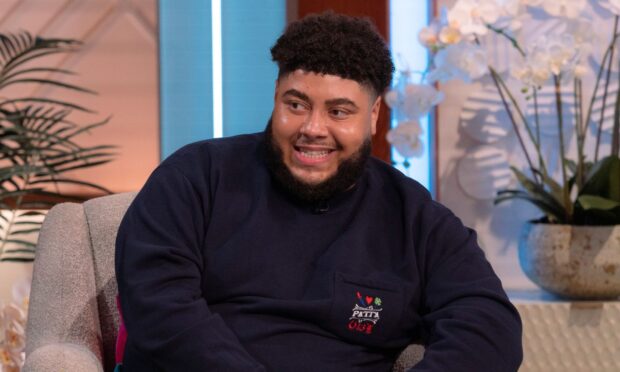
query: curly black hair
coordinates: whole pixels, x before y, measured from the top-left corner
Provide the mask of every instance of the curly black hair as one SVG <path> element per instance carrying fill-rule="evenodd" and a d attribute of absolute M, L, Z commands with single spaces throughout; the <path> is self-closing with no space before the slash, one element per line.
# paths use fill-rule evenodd
<path fill-rule="evenodd" d="M 372 22 L 366 18 L 360 18 L 343 15 L 329 11 L 324 13 L 310 15 L 290 24 L 271 49 L 272 58 L 278 65 L 279 70 L 278 79 L 298 69 L 316 73 L 334 75 L 353 80 L 368 87 L 372 88 L 377 95 L 382 94 L 391 84 L 394 67 L 388 47 Z"/>

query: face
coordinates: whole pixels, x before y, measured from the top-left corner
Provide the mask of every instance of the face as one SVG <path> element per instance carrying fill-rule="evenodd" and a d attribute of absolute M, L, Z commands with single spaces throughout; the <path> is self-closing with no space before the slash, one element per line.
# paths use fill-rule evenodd
<path fill-rule="evenodd" d="M 282 161 L 290 173 L 296 180 L 308 185 L 318 185 L 337 175 L 339 165 L 354 158 L 375 133 L 380 104 L 380 97 L 375 97 L 371 90 L 355 81 L 332 75 L 323 75 L 301 70 L 297 70 L 279 78 L 276 84 L 275 100 L 271 126 L 272 140 L 282 153 Z"/>

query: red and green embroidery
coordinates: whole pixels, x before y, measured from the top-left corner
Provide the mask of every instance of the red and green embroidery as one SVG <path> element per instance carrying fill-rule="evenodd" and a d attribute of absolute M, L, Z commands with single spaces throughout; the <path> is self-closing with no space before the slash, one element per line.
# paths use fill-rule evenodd
<path fill-rule="evenodd" d="M 349 317 L 348 328 L 349 330 L 368 334 L 372 334 L 373 331 L 377 323 L 380 319 L 380 313 L 382 310 L 382 301 L 380 297 L 364 296 L 358 291 L 356 291 L 356 295 L 357 301 L 354 305 L 350 319 Z"/>

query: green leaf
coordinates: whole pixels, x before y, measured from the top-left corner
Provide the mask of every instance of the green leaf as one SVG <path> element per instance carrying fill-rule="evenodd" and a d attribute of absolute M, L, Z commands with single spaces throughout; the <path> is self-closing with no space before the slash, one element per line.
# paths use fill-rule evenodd
<path fill-rule="evenodd" d="M 19 262 L 24 263 L 33 262 L 34 260 L 34 255 L 31 257 L 4 257 L 0 258 L 0 262 Z"/>
<path fill-rule="evenodd" d="M 33 83 L 37 83 L 43 85 L 50 85 L 67 89 L 72 90 L 78 91 L 84 93 L 93 94 L 97 94 L 94 91 L 87 89 L 71 84 L 61 82 L 56 80 L 48 79 L 26 78 L 20 78 L 22 79 L 17 79 L 6 81 L 0 84 L 0 88 L 4 88 L 10 85 L 16 84 Z"/>
<path fill-rule="evenodd" d="M 31 226 L 41 226 L 43 222 L 41 221 L 19 221 L 12 223 L 17 226 L 17 225 L 26 226 L 26 225 Z"/>
<path fill-rule="evenodd" d="M 95 113 L 95 111 L 90 110 L 82 106 L 68 102 L 54 99 L 39 98 L 31 97 L 24 97 L 20 98 L 12 99 L 0 102 L 0 107 L 1 107 L 18 103 L 34 102 L 43 103 L 67 107 L 81 111 L 89 113 Z"/>
<path fill-rule="evenodd" d="M 524 188 L 526 192 L 530 195 L 532 199 L 537 201 L 536 205 L 540 207 L 537 203 L 543 203 L 546 207 L 544 211 L 553 211 L 552 214 L 556 216 L 559 212 L 564 216 L 560 219 L 565 221 L 570 218 L 572 206 L 573 205 L 565 206 L 562 200 L 562 191 L 559 185 L 554 181 L 546 176 L 544 182 L 550 185 L 551 189 L 551 193 L 545 190 L 543 186 L 539 185 L 529 178 L 515 167 L 510 167 L 520 183 Z"/>
<path fill-rule="evenodd" d="M 536 171 L 536 172 L 542 179 L 544 184 L 548 186 L 551 191 L 551 194 L 560 204 L 563 199 L 563 190 L 561 185 L 548 175 L 548 174 Z M 511 166 L 512 171 L 516 173 L 518 172 L 521 175 L 517 175 L 517 178 L 521 181 L 522 177 L 527 179 L 525 175 L 517 169 Z M 528 181 L 533 183 L 534 182 L 528 179 Z"/>
<path fill-rule="evenodd" d="M 602 159 L 591 168 L 587 176 L 586 181 L 580 193 L 582 195 L 594 195 L 620 202 L 620 159 L 616 156 L 609 156 Z"/>
<path fill-rule="evenodd" d="M 39 211 L 23 211 L 19 213 L 19 216 L 22 217 L 41 216 L 45 216 L 47 214 Z"/>
<path fill-rule="evenodd" d="M 577 170 L 577 166 L 576 162 L 570 159 L 564 159 L 564 163 L 569 170 L 570 170 L 571 174 L 575 175 Z"/>
<path fill-rule="evenodd" d="M 32 247 L 32 248 L 36 247 L 36 244 L 22 239 L 5 239 L 4 242 L 9 243 L 21 245 L 28 247 Z"/>
<path fill-rule="evenodd" d="M 64 75 L 76 75 L 75 73 L 69 70 L 62 69 L 58 68 L 49 68 L 42 67 L 38 68 L 29 68 L 13 72 L 13 73 L 9 75 L 5 75 L 0 81 L 5 81 L 20 75 L 35 73 L 43 72 L 50 73 L 56 73 Z"/>
<path fill-rule="evenodd" d="M 26 253 L 29 254 L 37 252 L 35 251 L 37 250 L 30 248 L 32 249 L 8 249 L 3 252 L 5 254 Z"/>
<path fill-rule="evenodd" d="M 33 228 L 31 229 L 15 230 L 11 231 L 10 235 L 22 235 L 35 233 L 39 231 L 41 229 L 37 228 Z"/>
<path fill-rule="evenodd" d="M 548 197 L 542 197 L 536 194 L 531 194 L 521 190 L 501 190 L 498 194 L 494 201 L 496 205 L 509 200 L 517 199 L 526 201 L 531 203 L 543 212 L 547 216 L 550 221 L 561 223 L 566 222 L 566 214 L 564 208 L 552 198 Z"/>
<path fill-rule="evenodd" d="M 582 195 L 578 197 L 578 201 L 582 207 L 586 210 L 593 209 L 606 210 L 610 210 L 615 208 L 620 207 L 620 202 L 598 196 L 592 195 Z"/>

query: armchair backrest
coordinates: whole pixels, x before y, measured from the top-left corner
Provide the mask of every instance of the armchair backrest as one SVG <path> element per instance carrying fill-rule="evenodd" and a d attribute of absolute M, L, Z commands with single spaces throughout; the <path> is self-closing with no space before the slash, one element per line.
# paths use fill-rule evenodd
<path fill-rule="evenodd" d="M 102 364 L 105 371 L 112 371 L 114 367 L 114 352 L 119 321 L 115 301 L 117 290 L 114 268 L 114 257 L 116 233 L 121 220 L 136 193 L 124 193 L 92 199 L 82 204 L 70 203 L 59 204 L 50 210 L 40 232 L 33 272 L 33 278 L 29 316 L 26 333 L 26 357 L 37 349 L 47 345 L 67 343 L 87 347 Z"/>

